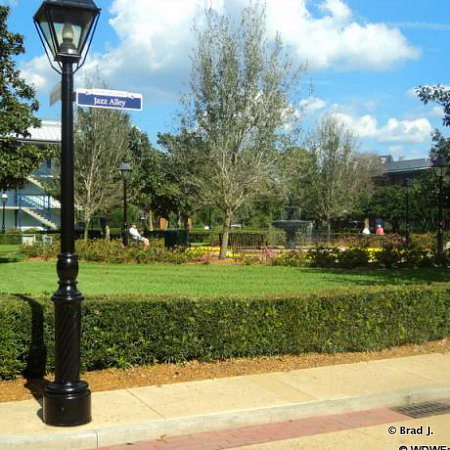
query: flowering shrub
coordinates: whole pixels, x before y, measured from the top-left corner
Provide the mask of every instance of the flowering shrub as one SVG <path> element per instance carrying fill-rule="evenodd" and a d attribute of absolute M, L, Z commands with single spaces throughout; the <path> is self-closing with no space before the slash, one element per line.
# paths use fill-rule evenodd
<path fill-rule="evenodd" d="M 382 268 L 400 268 L 405 267 L 410 268 L 429 267 L 435 265 L 446 266 L 450 265 L 450 251 L 445 252 L 439 259 L 428 250 L 416 244 L 412 243 L 408 246 L 403 242 L 386 241 L 381 248 L 369 248 L 365 245 L 361 245 L 343 250 L 336 247 L 332 248 L 318 247 L 307 252 L 297 251 L 293 251 L 283 252 L 271 258 L 271 265 L 278 265 L 296 267 L 337 268 L 351 269 L 356 268 L 367 268 L 371 267 Z"/>
<path fill-rule="evenodd" d="M 338 262 L 339 256 L 341 251 L 337 248 L 317 247 L 316 248 L 309 250 L 306 255 L 306 259 L 308 267 L 327 268 L 336 267 Z"/>
<path fill-rule="evenodd" d="M 76 250 L 80 260 L 98 262 L 116 263 L 133 262 L 141 263 L 162 262 L 181 264 L 196 259 L 196 255 L 182 249 L 167 250 L 158 243 L 151 242 L 150 247 L 145 248 L 141 245 L 130 244 L 126 249 L 120 240 L 106 241 L 108 240 L 88 240 L 90 241 L 76 240 Z M 37 244 L 33 245 L 22 246 L 22 252 L 29 257 L 39 257 L 46 260 L 56 258 L 60 251 L 58 241 L 48 245 Z"/>
<path fill-rule="evenodd" d="M 303 267 L 307 265 L 305 254 L 301 251 L 297 251 L 293 250 L 286 252 L 282 252 L 276 255 L 271 258 L 271 264 L 275 266 Z"/>
<path fill-rule="evenodd" d="M 337 265 L 342 268 L 363 268 L 369 265 L 370 256 L 367 248 L 361 247 L 353 247 L 340 252 L 339 251 Z"/>

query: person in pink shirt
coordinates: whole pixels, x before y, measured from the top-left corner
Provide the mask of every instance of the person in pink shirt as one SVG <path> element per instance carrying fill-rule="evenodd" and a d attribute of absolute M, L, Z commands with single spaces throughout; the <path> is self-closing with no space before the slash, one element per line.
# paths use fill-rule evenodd
<path fill-rule="evenodd" d="M 380 224 L 378 225 L 377 226 L 376 231 L 376 235 L 385 235 L 384 230 L 381 224 Z"/>

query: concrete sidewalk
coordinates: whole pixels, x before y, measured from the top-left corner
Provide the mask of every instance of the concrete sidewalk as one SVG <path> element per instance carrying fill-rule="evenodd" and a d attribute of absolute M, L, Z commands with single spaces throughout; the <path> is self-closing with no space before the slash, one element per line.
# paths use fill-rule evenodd
<path fill-rule="evenodd" d="M 0 403 L 0 449 L 91 448 L 185 434 L 242 427 L 373 408 L 405 405 L 411 403 L 450 397 L 450 354 L 435 354 L 283 372 L 271 373 L 157 386 L 133 388 L 115 391 L 92 393 L 93 421 L 87 425 L 71 428 L 47 427 L 41 420 L 41 405 L 35 400 Z"/>

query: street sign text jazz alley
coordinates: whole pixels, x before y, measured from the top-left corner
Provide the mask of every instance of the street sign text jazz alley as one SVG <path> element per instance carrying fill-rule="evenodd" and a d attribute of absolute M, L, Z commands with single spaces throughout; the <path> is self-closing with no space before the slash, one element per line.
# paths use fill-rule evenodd
<path fill-rule="evenodd" d="M 76 103 L 78 106 L 113 109 L 133 110 L 142 111 L 143 101 L 142 94 L 131 93 L 122 91 L 99 89 L 84 89 L 80 88 L 76 90 Z"/>

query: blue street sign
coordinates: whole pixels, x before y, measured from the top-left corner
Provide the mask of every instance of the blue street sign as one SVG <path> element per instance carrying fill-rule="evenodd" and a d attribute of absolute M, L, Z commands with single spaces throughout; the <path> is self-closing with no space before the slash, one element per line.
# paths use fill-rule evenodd
<path fill-rule="evenodd" d="M 122 91 L 107 90 L 101 89 L 76 89 L 76 104 L 79 106 L 95 108 L 120 109 L 123 110 L 142 110 L 143 102 L 142 94 L 130 93 Z"/>

